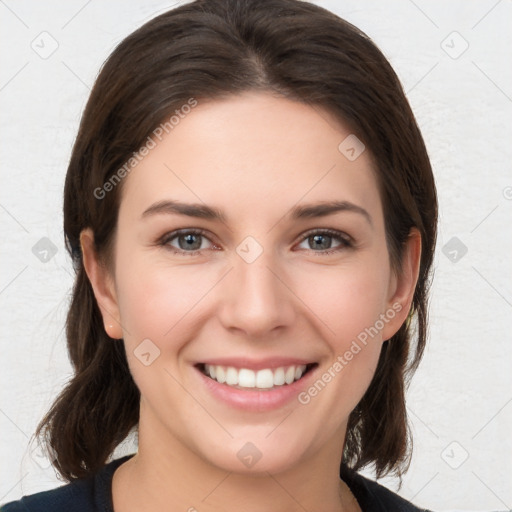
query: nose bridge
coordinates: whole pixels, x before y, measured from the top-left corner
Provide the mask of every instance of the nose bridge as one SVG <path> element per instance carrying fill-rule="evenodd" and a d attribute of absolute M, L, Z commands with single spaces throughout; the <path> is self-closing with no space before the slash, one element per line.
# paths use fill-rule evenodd
<path fill-rule="evenodd" d="M 294 318 L 294 311 L 292 295 L 288 289 L 283 283 L 284 277 L 280 276 L 279 265 L 271 249 L 265 249 L 250 236 L 237 247 L 233 260 L 233 269 L 227 279 L 228 285 L 224 291 L 222 299 L 221 320 L 226 328 L 237 328 L 254 337 L 264 335 L 277 327 L 283 327 L 292 323 Z"/>

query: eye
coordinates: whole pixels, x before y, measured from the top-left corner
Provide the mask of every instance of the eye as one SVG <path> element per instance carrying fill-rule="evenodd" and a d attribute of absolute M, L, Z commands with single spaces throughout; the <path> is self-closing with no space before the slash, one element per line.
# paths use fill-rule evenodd
<path fill-rule="evenodd" d="M 328 254 L 340 251 L 347 248 L 353 247 L 353 241 L 351 237 L 345 233 L 339 231 L 328 229 L 316 230 L 308 232 L 303 239 L 303 241 L 299 244 L 299 248 L 313 251 L 322 254 Z M 307 244 L 307 247 L 300 247 L 304 244 Z"/>
<path fill-rule="evenodd" d="M 205 231 L 194 229 L 182 229 L 167 234 L 162 237 L 160 244 L 171 249 L 175 253 L 193 255 L 202 250 L 217 248 L 205 235 Z"/>

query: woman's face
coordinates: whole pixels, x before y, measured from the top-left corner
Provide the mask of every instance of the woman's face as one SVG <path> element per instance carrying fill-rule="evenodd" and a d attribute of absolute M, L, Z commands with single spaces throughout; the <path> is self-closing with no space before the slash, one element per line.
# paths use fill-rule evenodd
<path fill-rule="evenodd" d="M 352 134 L 322 110 L 268 94 L 252 92 L 221 101 L 201 102 L 164 135 L 124 180 L 115 244 L 113 278 L 105 288 L 94 282 L 96 295 L 110 332 L 124 338 L 129 365 L 141 395 L 140 443 L 174 446 L 216 466 L 232 471 L 282 471 L 319 454 L 331 454 L 339 460 L 348 416 L 364 394 L 374 374 L 382 343 L 396 332 L 406 316 L 415 279 L 396 278 L 391 270 L 385 237 L 383 211 L 370 155 Z"/>

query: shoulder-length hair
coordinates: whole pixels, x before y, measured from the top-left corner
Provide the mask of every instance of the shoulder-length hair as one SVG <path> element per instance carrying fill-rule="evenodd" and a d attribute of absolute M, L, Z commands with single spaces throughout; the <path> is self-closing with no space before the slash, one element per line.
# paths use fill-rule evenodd
<path fill-rule="evenodd" d="M 99 192 L 137 151 L 156 127 L 192 98 L 212 100 L 251 90 L 267 91 L 314 106 L 323 107 L 353 131 L 373 156 L 384 213 L 387 244 L 393 269 L 400 273 L 402 249 L 412 227 L 419 229 L 422 242 L 420 270 L 409 318 L 392 338 L 383 344 L 376 372 L 367 391 L 349 417 L 342 462 L 355 470 L 373 464 L 378 477 L 391 472 L 399 474 L 409 465 L 411 445 L 405 403 L 405 389 L 422 356 L 426 342 L 428 289 L 436 236 L 437 200 L 433 175 L 422 136 L 395 72 L 376 45 L 359 29 L 323 8 L 299 0 L 196 0 L 155 17 L 120 43 L 105 63 L 91 93 L 82 118 L 67 172 L 64 194 L 64 227 L 66 242 L 77 272 L 67 322 L 67 345 L 75 373 L 36 430 L 55 455 L 54 466 L 67 481 L 87 476 L 104 466 L 116 447 L 138 424 L 140 394 L 130 374 L 122 340 L 111 340 L 104 331 L 102 319 L 83 265 L 79 239 L 82 229 L 92 228 L 97 252 L 108 261 L 119 208 L 123 180 L 105 194 Z"/>

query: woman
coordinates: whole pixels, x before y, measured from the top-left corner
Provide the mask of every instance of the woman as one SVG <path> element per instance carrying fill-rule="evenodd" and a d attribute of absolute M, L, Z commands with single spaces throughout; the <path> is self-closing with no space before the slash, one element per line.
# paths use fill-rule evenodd
<path fill-rule="evenodd" d="M 156 17 L 122 42 L 104 65 L 85 108 L 65 183 L 64 220 L 66 242 L 76 267 L 76 281 L 67 323 L 68 348 L 76 373 L 39 426 L 58 471 L 70 484 L 5 505 L 1 511 L 139 511 L 300 510 L 345 511 L 420 510 L 356 471 L 372 465 L 378 476 L 405 471 L 411 453 L 403 391 L 420 360 L 426 341 L 428 285 L 436 235 L 437 201 L 433 177 L 423 140 L 396 75 L 375 45 L 358 29 L 322 8 L 295 0 L 198 0 Z M 110 461 L 113 450 L 135 429 L 138 441 L 137 454 Z"/>

